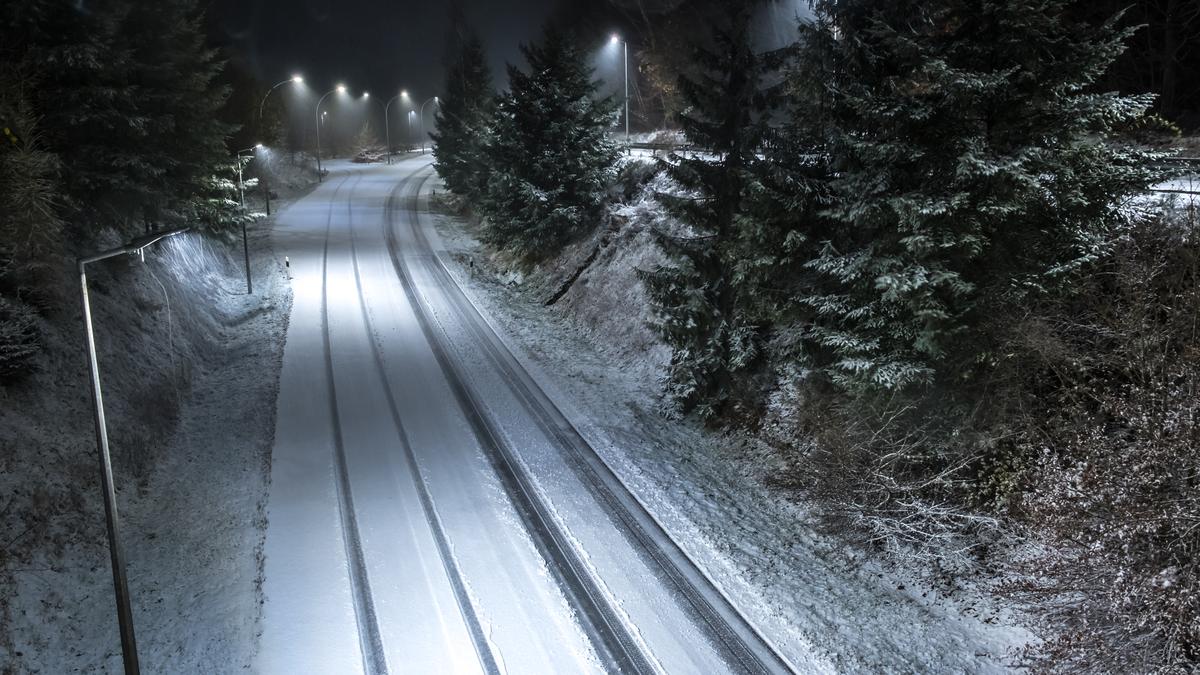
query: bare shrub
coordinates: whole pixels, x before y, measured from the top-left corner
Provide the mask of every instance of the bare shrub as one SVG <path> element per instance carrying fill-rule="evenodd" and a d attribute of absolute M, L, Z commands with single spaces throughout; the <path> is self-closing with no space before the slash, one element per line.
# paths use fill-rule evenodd
<path fill-rule="evenodd" d="M 935 575 L 963 573 L 975 567 L 983 550 L 1007 536 L 999 518 L 970 506 L 975 471 L 988 445 L 983 435 L 969 434 L 974 414 L 957 411 L 942 394 L 907 395 L 897 394 L 877 400 L 846 400 L 819 393 L 806 397 L 805 425 L 814 439 L 805 464 L 809 493 L 823 505 L 830 525 L 892 558 Z"/>
<path fill-rule="evenodd" d="M 1185 673 L 1200 667 L 1200 359 L 1198 267 L 1200 255 L 1195 224 L 1165 219 L 1141 223 L 1120 242 L 1112 256 L 1077 294 L 1036 311 L 1012 333 L 1012 361 L 1022 366 L 1031 398 L 1018 446 L 1035 461 L 1019 508 L 1022 515 L 1049 546 L 1024 569 L 1026 580 L 1009 588 L 1039 607 L 1057 637 L 1047 644 L 1039 664 L 1048 671 Z"/>

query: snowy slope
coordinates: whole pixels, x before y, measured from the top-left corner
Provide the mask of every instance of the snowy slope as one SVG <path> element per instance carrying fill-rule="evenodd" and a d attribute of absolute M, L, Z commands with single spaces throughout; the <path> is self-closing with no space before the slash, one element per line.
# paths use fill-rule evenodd
<path fill-rule="evenodd" d="M 646 227 L 662 216 L 645 200 L 619 212 L 622 222 L 595 260 L 553 310 L 541 305 L 556 282 L 535 275 L 524 279 L 495 268 L 461 221 L 446 217 L 437 219 L 447 260 L 470 295 L 497 324 L 513 350 L 632 491 L 710 576 L 803 672 L 996 672 L 1013 667 L 1013 653 L 1032 638 L 1011 613 L 980 595 L 947 598 L 908 575 L 884 571 L 834 538 L 817 533 L 814 516 L 791 500 L 764 487 L 760 468 L 767 453 L 749 437 L 710 434 L 688 422 L 664 418 L 655 372 L 664 360 L 662 347 L 644 338 L 645 300 L 634 273 L 657 262 Z M 590 239 L 548 264 L 553 280 L 583 263 L 595 242 Z"/>

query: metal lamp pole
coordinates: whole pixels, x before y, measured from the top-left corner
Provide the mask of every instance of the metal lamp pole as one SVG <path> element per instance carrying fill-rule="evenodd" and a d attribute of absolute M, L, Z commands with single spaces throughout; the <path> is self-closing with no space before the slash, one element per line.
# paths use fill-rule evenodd
<path fill-rule="evenodd" d="M 623 47 L 624 100 L 625 136 L 627 152 L 631 152 L 630 143 L 630 107 L 629 84 L 628 42 L 615 33 L 611 39 L 612 43 L 620 42 Z"/>
<path fill-rule="evenodd" d="M 387 139 L 388 153 L 387 163 L 390 165 L 392 161 L 393 148 L 390 139 L 390 120 L 389 115 L 390 105 L 395 101 L 401 98 L 407 98 L 407 92 L 402 90 L 401 93 L 389 99 L 384 109 L 385 115 L 385 127 Z"/>
<path fill-rule="evenodd" d="M 276 84 L 269 89 L 264 96 L 260 105 L 259 120 L 259 132 L 260 138 L 264 138 L 263 120 L 265 109 L 265 103 L 272 92 L 279 87 L 290 82 L 297 84 L 303 84 L 303 76 L 295 75 L 290 78 Z M 262 171 L 263 175 L 259 177 L 262 182 L 266 205 L 266 214 L 271 216 L 270 189 L 269 191 L 268 171 Z"/>
<path fill-rule="evenodd" d="M 138 675 L 140 671 L 125 563 L 120 537 L 119 519 L 106 423 L 88 290 L 86 265 L 124 254 L 137 254 L 144 257 L 144 249 L 161 240 L 185 232 L 188 227 L 149 235 L 131 241 L 121 247 L 78 259 L 77 266 L 80 280 L 81 302 L 85 331 L 85 338 L 95 422 L 105 516 L 124 666 L 125 675 Z"/>
<path fill-rule="evenodd" d="M 434 96 L 421 104 L 418 115 L 419 131 L 421 138 L 421 153 L 424 154 L 425 148 L 424 114 L 424 110 L 426 105 L 432 102 L 437 104 L 439 101 L 439 96 Z"/>
<path fill-rule="evenodd" d="M 259 133 L 261 138 L 263 133 L 263 120 L 265 109 L 265 103 L 272 92 L 279 87 L 288 83 L 302 84 L 304 81 L 302 76 L 295 75 L 290 78 L 273 85 L 265 94 L 260 104 L 259 121 Z"/>
<path fill-rule="evenodd" d="M 257 144 L 252 148 L 239 151 L 237 155 L 238 172 L 239 180 L 239 191 L 243 213 L 241 220 L 241 224 L 244 252 L 245 270 L 248 296 L 253 293 L 249 254 L 248 253 L 248 239 L 246 225 L 244 192 L 242 176 L 242 164 L 241 159 L 244 153 L 255 153 L 255 151 L 262 148 L 262 144 Z"/>
<path fill-rule="evenodd" d="M 384 113 L 385 129 L 385 134 L 390 138 L 390 134 L 387 130 L 388 123 L 387 114 L 387 106 L 379 102 L 377 98 L 372 99 L 369 92 L 364 92 L 363 98 L 369 102 L 373 101 L 380 106 Z M 389 146 L 388 150 L 389 164 L 390 162 L 390 139 L 389 141 Z"/>
<path fill-rule="evenodd" d="M 320 130 L 321 126 L 320 107 L 327 97 L 335 93 L 343 93 L 347 90 L 344 85 L 340 85 L 326 93 L 319 99 L 315 109 L 316 141 L 316 150 L 318 174 L 318 181 L 322 182 L 322 167 L 320 147 Z"/>

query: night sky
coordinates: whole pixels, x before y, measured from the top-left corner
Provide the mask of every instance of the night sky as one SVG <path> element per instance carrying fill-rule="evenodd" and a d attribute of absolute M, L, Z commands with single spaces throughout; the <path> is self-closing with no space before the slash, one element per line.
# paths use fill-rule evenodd
<path fill-rule="evenodd" d="M 343 81 L 355 95 L 369 89 L 375 96 L 393 95 L 404 87 L 421 99 L 438 93 L 443 77 L 444 44 L 449 30 L 449 1 L 433 0 L 212 0 L 209 10 L 210 32 L 216 41 L 229 47 L 263 83 L 270 84 L 300 72 L 315 91 Z M 501 85 L 505 62 L 523 64 L 517 45 L 535 40 L 558 0 L 461 0 L 468 21 L 485 41 L 497 83 Z"/>

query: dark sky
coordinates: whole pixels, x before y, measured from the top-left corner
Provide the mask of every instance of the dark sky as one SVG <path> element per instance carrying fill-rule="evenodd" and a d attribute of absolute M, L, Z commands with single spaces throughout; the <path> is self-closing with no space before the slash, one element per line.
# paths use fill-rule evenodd
<path fill-rule="evenodd" d="M 313 90 L 328 91 L 336 82 L 344 82 L 356 96 L 366 88 L 375 96 L 393 95 L 405 87 L 422 100 L 438 93 L 442 79 L 443 46 L 448 32 L 450 3 L 445 0 L 212 0 L 209 10 L 212 37 L 231 48 L 263 82 L 270 84 L 301 72 Z M 485 39 L 497 84 L 502 83 L 505 61 L 523 64 L 517 45 L 534 40 L 559 0 L 461 0 L 469 22 Z"/>

